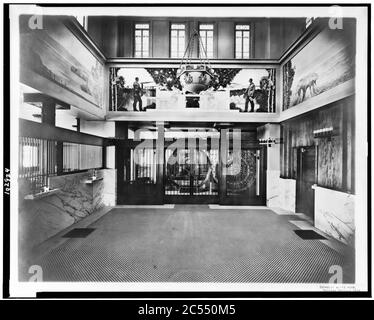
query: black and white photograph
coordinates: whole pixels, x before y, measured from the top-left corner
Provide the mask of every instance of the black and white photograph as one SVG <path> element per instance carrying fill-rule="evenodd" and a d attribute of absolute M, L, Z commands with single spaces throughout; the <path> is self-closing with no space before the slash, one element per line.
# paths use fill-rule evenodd
<path fill-rule="evenodd" d="M 370 4 L 305 4 L 196 3 L 139 3 L 125 4 L 86 3 L 82 4 L 8 4 L 5 17 L 9 42 L 4 45 L 4 78 L 9 88 L 4 87 L 3 123 L 4 127 L 3 172 L 4 230 L 8 230 L 9 268 L 4 268 L 9 297 L 32 298 L 50 292 L 109 292 L 114 296 L 157 292 L 168 298 L 181 293 L 222 297 L 228 292 L 240 297 L 282 293 L 292 295 L 313 294 L 370 295 L 371 276 L 370 121 Z M 202 310 L 219 315 L 230 314 L 236 307 L 222 306 Z M 138 311 L 151 316 L 154 311 L 144 308 Z M 182 310 L 166 310 L 172 317 Z"/>

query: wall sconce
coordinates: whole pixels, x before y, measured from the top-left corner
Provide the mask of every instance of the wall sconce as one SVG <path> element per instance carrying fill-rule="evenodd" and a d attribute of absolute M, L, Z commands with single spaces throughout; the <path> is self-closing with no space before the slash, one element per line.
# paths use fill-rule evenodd
<path fill-rule="evenodd" d="M 259 144 L 262 145 L 266 145 L 266 146 L 270 147 L 274 144 L 279 144 L 281 143 L 281 139 L 277 138 L 270 138 L 270 137 L 266 139 L 259 139 Z"/>
<path fill-rule="evenodd" d="M 314 138 L 328 138 L 326 139 L 331 140 L 331 137 L 336 133 L 336 129 L 335 132 L 333 127 L 325 127 L 327 128 L 318 129 L 313 131 Z"/>

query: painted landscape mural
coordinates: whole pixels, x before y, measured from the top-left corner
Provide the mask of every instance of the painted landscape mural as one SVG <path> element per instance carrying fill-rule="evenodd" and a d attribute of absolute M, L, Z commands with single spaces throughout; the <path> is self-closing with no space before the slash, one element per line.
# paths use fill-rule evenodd
<path fill-rule="evenodd" d="M 230 104 L 229 106 L 231 110 L 238 110 L 242 112 L 275 112 L 275 69 L 241 69 L 231 82 L 230 91 Z"/>
<path fill-rule="evenodd" d="M 284 110 L 297 105 L 342 84 L 355 77 L 355 64 L 354 33 L 355 29 L 353 24 L 345 24 L 343 29 L 325 29 L 321 32 L 296 55 L 283 66 L 283 108 Z"/>
<path fill-rule="evenodd" d="M 180 80 L 177 76 L 177 68 L 147 68 L 125 67 L 109 67 L 109 94 L 110 98 L 109 111 L 145 111 L 149 109 L 168 110 L 183 110 L 187 108 L 194 109 L 198 108 L 212 112 L 237 110 L 234 112 L 275 112 L 275 69 L 255 68 L 214 68 L 214 78 L 209 84 L 207 89 L 195 94 L 183 90 Z M 247 91 L 251 85 L 252 92 Z"/>
<path fill-rule="evenodd" d="M 61 87 L 75 94 L 98 107 L 102 108 L 104 102 L 103 98 L 104 94 L 104 66 L 96 58 L 72 33 L 58 18 L 43 18 L 43 27 L 40 29 L 30 29 L 28 26 L 28 16 L 23 16 L 21 20 L 21 32 L 20 36 L 21 46 L 21 73 L 20 77 L 22 82 L 24 74 L 30 70 L 57 84 Z"/>

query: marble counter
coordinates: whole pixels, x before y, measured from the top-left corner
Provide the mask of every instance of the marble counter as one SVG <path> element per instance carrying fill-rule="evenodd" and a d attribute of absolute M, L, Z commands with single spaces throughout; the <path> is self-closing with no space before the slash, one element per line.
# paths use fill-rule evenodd
<path fill-rule="evenodd" d="M 330 235 L 340 241 L 350 246 L 354 247 L 355 235 L 355 218 L 354 220 L 355 210 L 354 195 L 328 189 L 316 186 L 315 189 L 315 227 Z"/>
<path fill-rule="evenodd" d="M 20 180 L 19 207 L 19 232 L 21 246 L 32 247 L 40 243 L 71 225 L 96 211 L 106 205 L 115 205 L 115 169 L 105 169 L 101 170 L 97 170 L 97 178 L 103 178 L 89 184 L 84 182 L 92 176 L 89 172 L 77 173 L 59 176 L 51 177 L 49 181 L 51 189 L 59 188 L 59 192 L 39 199 L 31 200 L 25 200 L 24 196 L 30 193 Z"/>

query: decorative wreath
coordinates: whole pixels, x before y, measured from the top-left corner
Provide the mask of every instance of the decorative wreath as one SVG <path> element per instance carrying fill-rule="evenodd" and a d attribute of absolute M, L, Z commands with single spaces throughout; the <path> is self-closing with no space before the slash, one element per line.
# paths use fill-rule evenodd
<path fill-rule="evenodd" d="M 254 174 L 256 171 L 256 156 L 253 152 L 247 151 L 249 152 L 242 152 L 240 164 L 240 170 L 237 174 L 233 175 L 227 175 L 226 180 L 227 187 L 227 191 L 232 192 L 242 192 L 248 189 L 255 183 L 256 175 Z M 232 158 L 225 167 L 231 167 L 235 164 Z"/>

